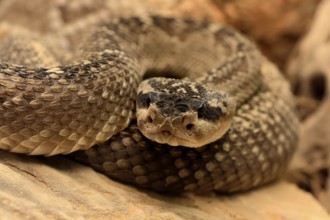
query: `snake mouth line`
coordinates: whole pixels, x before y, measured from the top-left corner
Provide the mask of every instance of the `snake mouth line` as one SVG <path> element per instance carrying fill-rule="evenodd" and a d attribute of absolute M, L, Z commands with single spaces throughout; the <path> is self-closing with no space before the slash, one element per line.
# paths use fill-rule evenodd
<path fill-rule="evenodd" d="M 161 132 L 156 132 L 145 134 L 147 137 L 153 140 L 158 143 L 162 144 L 166 144 L 174 147 L 179 146 L 186 147 L 178 143 L 191 143 L 195 144 L 195 142 L 193 142 L 190 140 L 180 137 L 176 135 L 172 132 L 168 131 L 159 131 Z"/>

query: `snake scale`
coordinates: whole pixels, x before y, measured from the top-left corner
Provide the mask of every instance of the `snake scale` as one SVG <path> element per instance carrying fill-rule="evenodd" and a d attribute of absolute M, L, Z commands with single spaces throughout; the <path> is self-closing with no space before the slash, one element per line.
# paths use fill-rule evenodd
<path fill-rule="evenodd" d="M 38 60 L 45 63 L 52 59 L 52 53 L 34 41 L 10 39 L 5 45 L 13 50 L 1 50 L 2 60 L 0 67 L 0 149 L 32 155 L 45 155 L 66 154 L 79 150 L 74 155 L 112 178 L 123 182 L 158 191 L 216 191 L 226 193 L 244 191 L 275 180 L 285 172 L 297 142 L 297 120 L 287 83 L 278 72 L 259 52 L 255 45 L 236 31 L 228 27 L 207 22 L 156 16 L 116 18 L 94 28 L 71 61 L 51 67 L 39 65 Z"/>

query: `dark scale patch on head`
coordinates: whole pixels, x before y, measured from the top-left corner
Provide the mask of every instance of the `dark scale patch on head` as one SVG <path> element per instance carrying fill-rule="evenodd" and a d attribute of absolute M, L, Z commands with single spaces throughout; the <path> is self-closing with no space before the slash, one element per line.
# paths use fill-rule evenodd
<path fill-rule="evenodd" d="M 177 116 L 185 112 L 194 111 L 197 109 L 193 109 L 191 105 L 190 104 L 188 97 L 174 96 L 167 94 L 161 93 L 159 96 L 159 100 L 155 102 L 156 105 L 160 111 L 162 115 L 167 116 Z"/>
<path fill-rule="evenodd" d="M 206 104 L 205 104 L 200 108 L 198 110 L 198 118 L 202 118 L 211 121 L 215 121 L 219 119 L 224 114 L 219 107 L 212 107 Z"/>
<path fill-rule="evenodd" d="M 186 112 L 193 112 L 191 111 L 197 112 L 199 106 L 203 106 L 202 101 L 199 101 L 195 100 L 195 102 L 191 102 L 191 98 L 186 96 L 174 95 L 167 94 L 163 93 L 160 93 L 156 102 L 154 102 L 160 111 L 162 115 L 166 117 L 169 116 L 178 116 Z M 196 103 L 199 102 L 199 104 Z"/>
<path fill-rule="evenodd" d="M 169 116 L 178 116 L 186 112 L 198 112 L 198 118 L 211 121 L 215 121 L 219 119 L 219 117 L 223 115 L 222 110 L 218 107 L 212 107 L 210 106 L 205 102 L 201 100 L 195 99 L 192 100 L 190 97 L 184 96 L 175 96 L 167 94 L 160 94 L 159 96 L 159 100 L 155 102 L 154 102 L 160 111 L 162 115 L 166 117 Z"/>
<path fill-rule="evenodd" d="M 213 99 L 218 99 L 222 103 L 224 108 L 226 108 L 227 104 L 225 100 L 220 100 L 225 97 L 217 93 L 210 93 L 205 90 L 202 86 L 198 84 L 194 84 L 190 85 L 187 83 L 181 82 L 177 80 L 168 80 L 165 82 L 158 81 L 150 78 L 149 83 L 154 89 L 154 92 L 142 93 L 141 91 L 138 96 L 137 104 L 139 108 L 148 108 L 151 104 L 155 104 L 159 110 L 162 115 L 166 117 L 175 117 L 180 115 L 186 112 L 197 112 L 199 118 L 204 120 L 215 121 L 225 114 L 219 106 L 212 106 L 207 102 Z M 182 92 L 183 89 L 187 92 Z M 193 90 L 191 86 L 193 86 Z"/>

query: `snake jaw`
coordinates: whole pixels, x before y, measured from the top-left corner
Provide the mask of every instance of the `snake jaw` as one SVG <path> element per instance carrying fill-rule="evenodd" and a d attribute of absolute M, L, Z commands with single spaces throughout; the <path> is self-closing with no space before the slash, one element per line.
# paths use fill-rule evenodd
<path fill-rule="evenodd" d="M 179 116 L 171 117 L 163 116 L 155 104 L 151 104 L 148 109 L 139 109 L 137 112 L 137 123 L 140 130 L 146 137 L 160 144 L 167 144 L 173 146 L 182 146 L 195 148 L 203 146 L 216 140 L 222 137 L 226 131 L 230 128 L 233 114 L 233 112 L 227 116 L 222 118 L 219 123 L 215 123 L 199 119 L 197 112 L 186 112 Z"/>
<path fill-rule="evenodd" d="M 180 141 L 176 140 L 179 138 L 175 135 L 176 131 L 174 124 L 177 124 L 178 121 L 182 122 L 182 119 L 178 119 L 178 117 L 173 118 L 167 117 L 162 116 L 159 111 L 155 104 L 151 104 L 148 109 L 140 109 L 137 113 L 137 123 L 140 130 L 146 137 L 159 143 L 164 144 L 168 144 L 172 146 L 179 146 Z"/>

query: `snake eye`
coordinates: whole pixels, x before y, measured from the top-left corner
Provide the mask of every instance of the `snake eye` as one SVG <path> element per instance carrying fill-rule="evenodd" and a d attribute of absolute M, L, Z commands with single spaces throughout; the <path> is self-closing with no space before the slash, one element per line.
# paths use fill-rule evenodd
<path fill-rule="evenodd" d="M 150 106 L 151 100 L 150 96 L 149 95 L 146 97 L 145 104 L 148 108 Z"/>
<path fill-rule="evenodd" d="M 147 94 L 140 93 L 138 96 L 138 105 L 143 107 L 148 108 L 155 98 L 155 94 L 151 93 L 147 93 Z"/>
<path fill-rule="evenodd" d="M 197 109 L 198 117 L 198 118 L 202 118 L 205 114 L 205 109 L 204 105 L 202 105 Z"/>
<path fill-rule="evenodd" d="M 192 99 L 191 102 L 192 109 L 194 109 L 198 114 L 198 118 L 201 118 L 204 114 L 205 109 L 204 102 L 196 98 L 197 99 Z"/>

